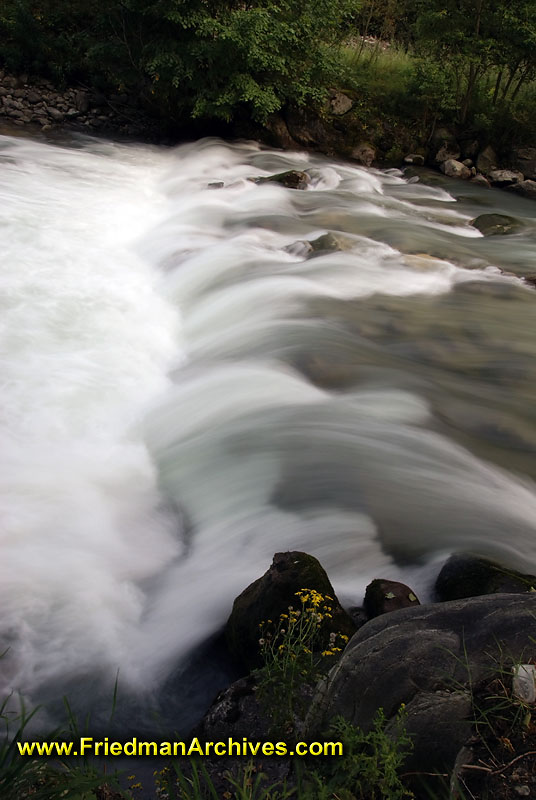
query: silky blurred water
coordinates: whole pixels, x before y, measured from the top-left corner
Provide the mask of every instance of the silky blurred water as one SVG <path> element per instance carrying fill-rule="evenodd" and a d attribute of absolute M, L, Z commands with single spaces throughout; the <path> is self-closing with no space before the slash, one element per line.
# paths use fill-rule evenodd
<path fill-rule="evenodd" d="M 0 342 L 2 361 L 0 420 L 0 639 L 2 692 L 21 691 L 33 702 L 73 692 L 83 706 L 118 681 L 133 705 L 155 704 L 164 685 L 186 717 L 195 716 L 218 681 L 218 665 L 187 670 L 188 658 L 225 622 L 236 594 L 265 571 L 277 550 L 301 549 L 319 557 L 344 602 L 358 604 L 369 579 L 380 576 L 408 580 L 425 598 L 441 562 L 453 550 L 468 549 L 495 556 L 526 571 L 536 570 L 535 419 L 536 293 L 519 278 L 536 272 L 535 204 L 504 193 L 436 177 L 411 183 L 397 170 L 379 172 L 300 153 L 269 152 L 252 143 L 232 145 L 210 139 L 172 149 L 79 139 L 62 146 L 4 136 L 0 137 Z M 526 226 L 518 235 L 484 237 L 469 222 L 480 213 L 512 213 Z M 294 168 L 309 171 L 312 183 L 304 193 L 246 179 Z M 306 243 L 330 231 L 343 236 L 343 250 L 310 254 Z"/>

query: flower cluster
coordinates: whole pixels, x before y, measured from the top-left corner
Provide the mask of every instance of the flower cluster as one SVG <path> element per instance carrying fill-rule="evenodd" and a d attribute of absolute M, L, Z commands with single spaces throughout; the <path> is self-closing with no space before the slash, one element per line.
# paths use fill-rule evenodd
<path fill-rule="evenodd" d="M 266 695 L 275 692 L 278 696 L 276 705 L 287 705 L 287 721 L 296 717 L 295 701 L 304 685 L 313 685 L 323 673 L 321 665 L 325 658 L 336 656 L 341 653 L 348 640 L 346 635 L 336 632 L 329 633 L 329 641 L 326 647 L 326 639 L 329 620 L 333 619 L 334 599 L 315 590 L 304 588 L 295 593 L 297 598 L 296 609 L 292 604 L 281 614 L 275 623 L 270 619 L 259 623 L 260 633 L 259 644 L 265 666 L 259 671 L 259 685 Z M 270 706 L 274 706 L 275 698 L 270 698 Z"/>

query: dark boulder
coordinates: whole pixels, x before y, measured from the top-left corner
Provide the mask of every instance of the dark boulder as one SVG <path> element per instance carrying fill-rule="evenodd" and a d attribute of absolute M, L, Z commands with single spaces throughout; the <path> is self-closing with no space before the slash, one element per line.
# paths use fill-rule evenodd
<path fill-rule="evenodd" d="M 252 675 L 237 681 L 219 694 L 201 721 L 190 734 L 203 742 L 228 742 L 230 739 L 241 744 L 244 736 L 253 743 L 262 742 L 255 756 L 255 770 L 258 775 L 262 772 L 261 781 L 267 785 L 292 780 L 290 759 L 275 755 L 273 745 L 269 744 L 270 739 L 279 739 L 284 735 L 283 731 L 274 732 L 272 721 L 262 703 L 257 699 L 255 680 Z M 244 757 L 236 755 L 236 750 L 227 755 L 218 757 L 213 754 L 203 760 L 204 766 L 210 776 L 218 797 L 230 797 L 232 786 L 228 779 L 230 775 L 238 776 L 243 774 Z"/>
<path fill-rule="evenodd" d="M 455 554 L 450 557 L 441 570 L 435 584 L 435 590 L 436 598 L 440 601 L 446 601 L 497 593 L 516 593 L 532 591 L 536 584 L 536 577 L 505 568 L 499 564 L 477 555 L 469 554 Z"/>
<path fill-rule="evenodd" d="M 497 155 L 492 147 L 488 145 L 478 155 L 476 162 L 477 170 L 487 176 L 489 172 L 497 167 L 498 161 Z"/>
<path fill-rule="evenodd" d="M 536 657 L 536 595 L 497 594 L 432 605 L 403 609 L 392 615 L 383 615 L 369 622 L 355 634 L 325 682 L 319 684 L 306 724 L 305 738 L 325 731 L 334 717 L 341 716 L 365 730 L 370 730 L 378 708 L 383 708 L 388 720 L 393 720 L 404 702 L 409 710 L 408 726 L 413 735 L 414 749 L 412 760 L 413 768 L 428 771 L 452 767 L 458 746 L 469 732 L 471 714 L 465 691 L 500 671 L 504 676 L 521 657 L 528 663 Z M 430 742 L 432 713 L 435 743 Z M 452 738 L 452 743 L 437 741 L 443 736 Z"/>
<path fill-rule="evenodd" d="M 335 595 L 333 588 L 325 571 L 316 558 L 304 553 L 295 551 L 275 554 L 272 564 L 265 574 L 245 589 L 234 602 L 232 611 L 226 626 L 226 636 L 230 652 L 238 663 L 248 670 L 261 665 L 259 639 L 261 638 L 260 624 L 270 621 L 275 625 L 283 613 L 288 613 L 289 605 L 296 609 L 301 609 L 300 599 L 296 596 L 296 592 L 306 589 L 314 589 L 322 595 L 333 598 L 331 618 L 322 621 L 320 645 L 322 649 L 328 644 L 330 632 L 335 631 L 350 637 L 355 631 L 355 626 L 350 617 L 341 606 Z"/>
<path fill-rule="evenodd" d="M 523 223 L 515 218 L 510 216 L 498 214 L 483 214 L 471 221 L 470 224 L 479 230 L 486 236 L 497 235 L 506 235 L 520 232 L 524 227 Z"/>
<path fill-rule="evenodd" d="M 369 618 L 369 619 L 404 608 L 416 606 L 420 603 L 413 591 L 406 585 L 402 583 L 394 581 L 382 579 L 375 579 L 367 586 L 364 601 L 364 606 Z"/>
<path fill-rule="evenodd" d="M 512 158 L 513 166 L 524 174 L 526 178 L 536 181 L 536 147 L 522 147 L 515 150 Z"/>

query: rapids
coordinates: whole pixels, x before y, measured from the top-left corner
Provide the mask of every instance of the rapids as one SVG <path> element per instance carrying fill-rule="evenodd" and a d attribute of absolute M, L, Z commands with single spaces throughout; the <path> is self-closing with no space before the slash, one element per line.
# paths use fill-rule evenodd
<path fill-rule="evenodd" d="M 196 715 L 206 700 L 198 683 L 218 683 L 217 667 L 188 669 L 189 657 L 226 621 L 234 596 L 267 569 L 274 551 L 299 548 L 318 556 L 346 604 L 360 603 L 366 583 L 375 576 L 406 579 L 425 597 L 442 560 L 459 548 L 490 554 L 527 571 L 536 570 L 535 292 L 519 278 L 536 271 L 536 208 L 527 200 L 422 172 L 419 183 L 396 170 L 374 171 L 305 154 L 264 150 L 254 143 L 228 144 L 212 139 L 168 149 L 76 138 L 64 145 L 0 136 L 1 314 L 2 385 L 0 411 L 0 649 L 0 690 L 22 692 L 33 702 L 79 693 L 108 691 L 116 677 L 133 704 L 155 704 L 163 687 L 174 693 L 185 718 Z M 479 214 L 499 211 L 523 219 L 526 228 L 516 235 L 484 237 L 469 222 Z M 255 185 L 246 178 L 294 168 L 307 170 L 313 180 L 307 191 L 292 191 L 270 183 Z M 330 231 L 344 235 L 344 250 L 308 255 L 306 242 Z M 224 189 L 207 188 L 212 181 L 224 181 Z"/>

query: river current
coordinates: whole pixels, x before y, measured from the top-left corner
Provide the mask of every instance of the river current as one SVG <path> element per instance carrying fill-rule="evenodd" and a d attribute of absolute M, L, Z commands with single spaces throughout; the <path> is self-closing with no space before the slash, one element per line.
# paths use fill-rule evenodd
<path fill-rule="evenodd" d="M 0 135 L 0 344 L 2 361 L 0 419 L 0 652 L 0 690 L 24 693 L 31 703 L 70 694 L 108 693 L 119 672 L 119 686 L 135 703 L 153 704 L 171 681 L 185 718 L 195 717 L 217 683 L 218 666 L 189 668 L 192 654 L 225 623 L 235 596 L 267 569 L 276 550 L 302 549 L 319 557 L 344 603 L 360 604 L 367 581 L 377 576 L 405 580 L 426 598 L 442 561 L 453 551 L 473 550 L 527 571 L 536 571 L 536 293 L 521 277 L 536 273 L 536 205 L 524 199 L 425 172 L 410 177 L 397 170 L 369 170 L 307 154 L 269 151 L 254 143 L 228 144 L 212 139 L 168 149 L 78 138 L 62 145 Z M 525 227 L 513 236 L 484 236 L 469 222 L 481 213 L 513 214 Z M 305 192 L 247 180 L 289 169 L 307 170 L 312 182 Z M 333 232 L 341 249 L 311 251 L 307 243 Z"/>

